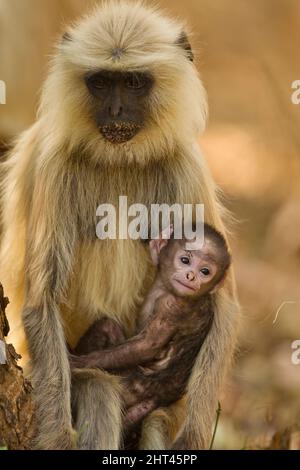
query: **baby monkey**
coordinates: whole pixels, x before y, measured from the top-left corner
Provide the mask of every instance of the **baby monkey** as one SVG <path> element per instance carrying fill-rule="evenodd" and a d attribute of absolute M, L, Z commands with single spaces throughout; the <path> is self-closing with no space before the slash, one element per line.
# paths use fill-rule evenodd
<path fill-rule="evenodd" d="M 122 330 L 116 322 L 105 317 L 94 324 L 81 339 L 70 359 L 72 367 L 85 368 L 100 368 L 124 377 L 124 386 L 125 431 L 131 429 L 156 407 L 167 406 L 180 398 L 185 392 L 190 373 L 201 346 L 209 331 L 213 320 L 214 304 L 212 293 L 222 285 L 231 262 L 231 258 L 224 237 L 210 225 L 204 224 L 204 242 L 200 249 L 189 250 L 187 243 L 192 243 L 196 240 L 175 239 L 170 228 L 167 235 L 164 231 L 158 239 L 150 239 L 149 246 L 152 261 L 158 268 L 155 280 L 142 306 L 139 316 L 137 334 L 126 341 Z M 135 367 L 138 358 L 140 366 Z"/>

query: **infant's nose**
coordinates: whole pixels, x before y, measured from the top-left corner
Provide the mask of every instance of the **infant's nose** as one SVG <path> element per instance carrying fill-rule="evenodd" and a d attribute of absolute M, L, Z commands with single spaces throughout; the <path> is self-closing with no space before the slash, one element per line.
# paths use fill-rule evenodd
<path fill-rule="evenodd" d="M 193 271 L 189 271 L 187 274 L 187 278 L 189 281 L 193 281 L 195 278 L 194 272 Z"/>

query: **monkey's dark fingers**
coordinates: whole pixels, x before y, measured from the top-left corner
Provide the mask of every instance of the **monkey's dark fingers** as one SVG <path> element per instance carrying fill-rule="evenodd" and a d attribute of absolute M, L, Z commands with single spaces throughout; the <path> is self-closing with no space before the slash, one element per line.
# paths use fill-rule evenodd
<path fill-rule="evenodd" d="M 133 428 L 139 424 L 146 416 L 156 408 L 156 405 L 154 400 L 150 399 L 151 400 L 146 400 L 138 404 L 133 406 L 127 410 L 123 420 L 124 426 L 127 431 Z"/>

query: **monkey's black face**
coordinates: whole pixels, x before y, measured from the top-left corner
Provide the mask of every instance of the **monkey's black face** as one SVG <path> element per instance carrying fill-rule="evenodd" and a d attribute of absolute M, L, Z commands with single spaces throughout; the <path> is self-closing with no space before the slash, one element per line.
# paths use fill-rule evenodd
<path fill-rule="evenodd" d="M 144 126 L 147 109 L 147 100 L 154 82 L 152 76 L 146 73 L 134 72 L 126 72 L 98 71 L 100 72 L 85 75 L 85 81 L 88 89 L 93 98 L 93 116 L 97 126 L 105 139 L 114 144 L 118 144 L 128 141 L 134 137 Z"/>

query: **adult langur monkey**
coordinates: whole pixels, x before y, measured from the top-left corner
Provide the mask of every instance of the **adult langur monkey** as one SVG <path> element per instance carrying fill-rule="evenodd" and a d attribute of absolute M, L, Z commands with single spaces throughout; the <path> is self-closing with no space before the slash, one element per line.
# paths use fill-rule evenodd
<path fill-rule="evenodd" d="M 157 10 L 127 1 L 105 3 L 70 29 L 59 43 L 44 87 L 37 121 L 17 142 L 6 164 L 3 191 L 3 227 L 1 254 L 1 278 L 10 301 L 10 321 L 15 332 L 22 319 L 31 362 L 38 431 L 35 448 L 71 449 L 74 444 L 71 413 L 71 388 L 80 448 L 115 449 L 121 445 L 121 386 L 117 378 L 99 370 L 77 371 L 71 381 L 67 344 L 73 346 L 92 323 L 104 315 L 119 320 L 129 337 L 134 334 L 136 317 L 144 295 L 153 278 L 147 247 L 138 240 L 98 240 L 95 235 L 96 209 L 100 203 L 111 203 L 118 207 L 119 195 L 128 195 L 128 204 L 139 202 L 148 206 L 152 203 L 204 203 L 206 220 L 224 233 L 224 210 L 217 199 L 215 186 L 198 149 L 197 139 L 205 124 L 206 112 L 205 92 L 192 61 L 192 51 L 181 25 L 161 15 Z M 167 409 L 154 411 L 145 421 L 140 446 L 147 449 L 172 448 L 195 449 L 208 447 L 222 379 L 232 356 L 238 316 L 232 278 L 216 296 L 216 309 L 211 330 L 198 356 L 189 381 L 187 397 Z"/>

